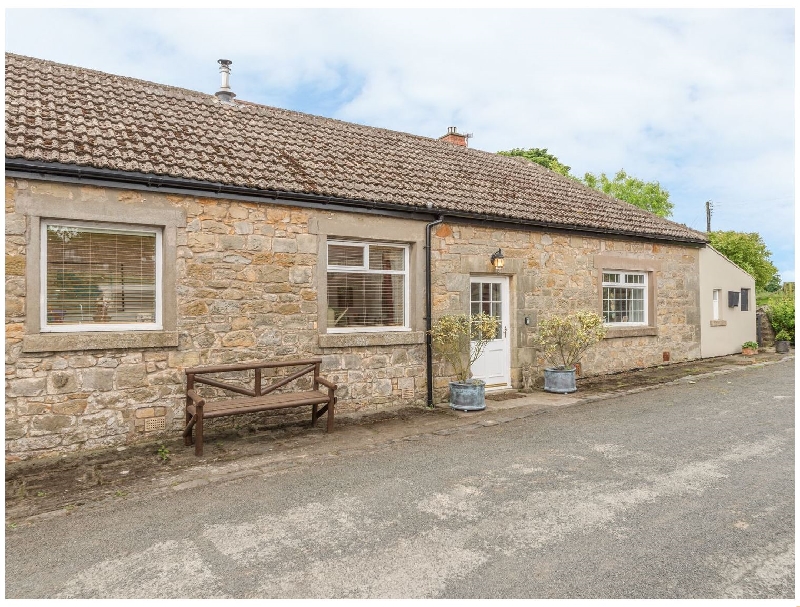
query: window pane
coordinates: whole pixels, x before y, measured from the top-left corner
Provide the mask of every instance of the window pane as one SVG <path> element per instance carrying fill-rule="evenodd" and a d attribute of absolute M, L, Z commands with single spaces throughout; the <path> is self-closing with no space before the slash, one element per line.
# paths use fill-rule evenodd
<path fill-rule="evenodd" d="M 480 287 L 479 283 L 471 283 L 471 302 L 478 302 L 480 299 Z"/>
<path fill-rule="evenodd" d="M 405 275 L 400 275 L 328 272 L 328 324 L 329 328 L 354 327 L 404 326 L 404 285 Z"/>
<path fill-rule="evenodd" d="M 644 288 L 603 287 L 603 318 L 605 323 L 645 323 L 645 298 Z"/>
<path fill-rule="evenodd" d="M 47 324 L 71 325 L 151 323 L 156 322 L 156 233 L 136 232 L 129 233 L 83 227 L 48 225 L 47 230 L 47 251 L 46 286 Z"/>
<path fill-rule="evenodd" d="M 369 246 L 369 268 L 373 270 L 392 270 L 401 271 L 405 269 L 404 264 L 405 257 L 403 248 L 383 246 L 373 246 Z"/>
<path fill-rule="evenodd" d="M 492 287 L 491 291 L 492 297 L 492 301 L 500 301 L 501 298 L 500 293 L 500 284 L 494 283 L 492 283 Z"/>
<path fill-rule="evenodd" d="M 364 267 L 364 247 L 360 246 L 333 244 L 329 242 L 328 249 L 328 266 L 347 266 Z"/>
<path fill-rule="evenodd" d="M 603 282 L 608 283 L 619 283 L 619 274 L 613 273 L 604 273 L 603 276 Z"/>
<path fill-rule="evenodd" d="M 644 276 L 640 274 L 625 274 L 625 282 L 628 284 L 644 284 Z"/>

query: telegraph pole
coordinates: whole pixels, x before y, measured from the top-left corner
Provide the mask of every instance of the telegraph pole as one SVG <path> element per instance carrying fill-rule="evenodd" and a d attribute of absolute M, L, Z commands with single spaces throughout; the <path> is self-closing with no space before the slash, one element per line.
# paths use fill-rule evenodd
<path fill-rule="evenodd" d="M 707 231 L 710 233 L 711 229 L 711 219 L 713 207 L 713 202 L 707 199 L 706 204 Z"/>

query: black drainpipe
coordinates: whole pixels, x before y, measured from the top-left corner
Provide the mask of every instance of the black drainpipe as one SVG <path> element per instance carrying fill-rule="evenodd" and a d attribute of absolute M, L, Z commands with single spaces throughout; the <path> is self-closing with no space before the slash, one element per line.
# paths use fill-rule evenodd
<path fill-rule="evenodd" d="M 426 258 L 426 310 L 425 314 L 426 330 L 426 374 L 427 396 L 427 406 L 433 408 L 433 374 L 432 351 L 432 341 L 430 333 L 432 322 L 432 282 L 431 259 L 431 230 L 435 226 L 444 222 L 444 216 L 440 215 L 438 219 L 426 225 L 426 242 L 425 246 Z"/>

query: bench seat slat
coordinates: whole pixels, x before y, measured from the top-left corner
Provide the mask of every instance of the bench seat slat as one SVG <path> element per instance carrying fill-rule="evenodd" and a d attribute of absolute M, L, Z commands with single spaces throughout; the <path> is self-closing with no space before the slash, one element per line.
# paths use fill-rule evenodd
<path fill-rule="evenodd" d="M 324 404 L 329 401 L 329 397 L 321 392 L 313 391 L 272 394 L 257 397 L 237 398 L 207 402 L 203 408 L 203 418 L 210 418 L 268 410 L 293 407 L 304 405 Z M 195 415 L 196 411 L 195 405 L 190 405 L 186 408 L 190 415 Z"/>

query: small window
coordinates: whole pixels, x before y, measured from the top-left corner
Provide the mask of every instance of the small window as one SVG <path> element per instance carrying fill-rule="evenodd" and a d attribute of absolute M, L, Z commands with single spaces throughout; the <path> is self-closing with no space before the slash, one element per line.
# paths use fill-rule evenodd
<path fill-rule="evenodd" d="M 327 288 L 327 326 L 329 332 L 392 330 L 408 330 L 408 246 L 395 244 L 330 241 L 328 245 Z"/>
<path fill-rule="evenodd" d="M 42 331 L 58 332 L 79 331 L 161 330 L 161 231 L 153 228 L 120 229 L 94 224 L 42 221 L 42 296 L 41 323 Z"/>
<path fill-rule="evenodd" d="M 603 273 L 603 317 L 604 323 L 612 325 L 647 325 L 647 273 L 612 271 Z"/>
<path fill-rule="evenodd" d="M 713 289 L 712 320 L 720 320 L 719 302 L 721 290 L 719 289 Z"/>
<path fill-rule="evenodd" d="M 740 311 L 749 311 L 749 293 L 750 289 L 743 288 L 741 291 L 741 296 Z"/>

